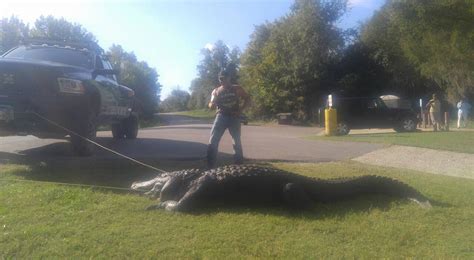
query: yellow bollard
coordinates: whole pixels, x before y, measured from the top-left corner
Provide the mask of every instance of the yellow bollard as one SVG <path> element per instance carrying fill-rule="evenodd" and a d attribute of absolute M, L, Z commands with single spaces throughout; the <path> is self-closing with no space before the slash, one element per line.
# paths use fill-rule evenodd
<path fill-rule="evenodd" d="M 325 133 L 327 136 L 331 136 L 336 135 L 337 129 L 337 113 L 336 109 L 332 108 L 328 108 L 330 109 L 325 109 Z"/>

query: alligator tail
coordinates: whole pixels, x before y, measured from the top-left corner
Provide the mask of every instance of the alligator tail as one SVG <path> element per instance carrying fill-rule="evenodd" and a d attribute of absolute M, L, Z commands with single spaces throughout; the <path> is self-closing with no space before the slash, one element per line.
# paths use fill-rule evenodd
<path fill-rule="evenodd" d="M 330 185 L 327 187 L 333 187 L 326 190 L 330 196 L 326 199 L 350 198 L 358 195 L 367 194 L 383 194 L 395 197 L 405 198 L 415 202 L 423 208 L 430 208 L 431 206 L 429 199 L 412 187 L 400 181 L 387 177 L 372 175 L 366 175 L 349 179 L 329 180 Z"/>

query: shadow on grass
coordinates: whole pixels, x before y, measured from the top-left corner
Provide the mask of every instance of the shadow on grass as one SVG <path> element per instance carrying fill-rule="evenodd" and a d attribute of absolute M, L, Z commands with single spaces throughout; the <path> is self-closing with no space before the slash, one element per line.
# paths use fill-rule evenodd
<path fill-rule="evenodd" d="M 395 137 L 399 138 L 400 137 L 405 138 L 410 137 L 407 135 L 416 134 L 423 134 L 432 133 L 430 132 L 423 131 L 419 130 L 415 130 L 417 131 L 409 132 L 404 132 L 384 133 L 373 133 L 367 134 L 369 133 L 354 134 L 350 134 L 347 136 L 352 137 L 367 137 L 371 138 L 376 137 L 383 137 L 381 138 L 388 137 Z"/>
<path fill-rule="evenodd" d="M 16 171 L 15 174 L 27 180 L 87 185 L 127 188 L 135 181 L 146 180 L 155 177 L 159 172 L 104 150 L 98 149 L 92 157 L 78 157 L 74 155 L 68 142 L 59 142 L 26 150 L 16 153 L 0 152 L 0 163 L 16 164 L 28 166 L 29 170 Z M 118 142 L 111 138 L 101 137 L 96 140 L 100 144 L 152 166 L 165 171 L 171 171 L 189 168 L 201 168 L 205 166 L 204 158 L 207 146 L 201 143 L 161 139 L 152 139 L 142 138 L 134 140 L 122 140 Z M 219 153 L 219 158 L 222 163 L 228 163 L 232 156 L 224 153 Z"/>
<path fill-rule="evenodd" d="M 364 195 L 356 198 L 340 201 L 328 203 L 315 203 L 307 209 L 300 210 L 286 207 L 281 205 L 240 205 L 230 204 L 226 205 L 222 204 L 213 204 L 201 209 L 186 213 L 180 214 L 189 214 L 198 216 L 207 215 L 213 215 L 223 213 L 233 214 L 237 215 L 242 214 L 266 215 L 283 216 L 287 218 L 298 219 L 331 219 L 344 217 L 348 214 L 367 212 L 374 210 L 387 211 L 399 204 L 406 204 L 415 203 L 405 199 L 392 197 L 383 195 Z M 441 203 L 430 201 L 434 207 L 452 207 L 452 205 L 445 203 Z M 156 201 L 150 201 L 149 206 L 158 204 Z M 427 210 L 420 207 L 419 210 Z"/>

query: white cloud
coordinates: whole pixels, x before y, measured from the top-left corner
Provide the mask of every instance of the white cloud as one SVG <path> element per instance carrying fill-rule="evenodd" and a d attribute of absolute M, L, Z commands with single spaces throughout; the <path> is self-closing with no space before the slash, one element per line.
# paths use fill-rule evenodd
<path fill-rule="evenodd" d="M 207 43 L 204 48 L 209 49 L 207 50 L 212 51 L 214 48 L 214 44 L 210 43 Z"/>
<path fill-rule="evenodd" d="M 372 7 L 376 4 L 375 1 L 376 0 L 349 0 L 348 3 L 349 7 L 357 7 L 355 6 L 362 7 L 370 8 Z"/>

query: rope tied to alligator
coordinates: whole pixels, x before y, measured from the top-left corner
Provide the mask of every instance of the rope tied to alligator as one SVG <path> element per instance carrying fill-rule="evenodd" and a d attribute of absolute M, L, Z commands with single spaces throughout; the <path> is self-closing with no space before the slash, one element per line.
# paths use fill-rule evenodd
<path fill-rule="evenodd" d="M 65 131 L 70 134 L 72 134 L 105 150 L 140 165 L 153 170 L 157 172 L 164 173 L 169 172 L 164 170 L 163 170 L 130 157 L 104 146 L 65 127 L 52 120 L 49 119 L 33 111 L 31 111 L 32 114 L 49 123 Z M 67 183 L 46 181 L 28 180 L 24 180 L 16 179 L 18 180 L 6 179 L 0 179 L 0 181 L 18 182 L 35 183 L 52 184 L 68 186 L 85 187 L 107 189 L 113 190 L 130 191 L 137 191 L 130 188 L 126 188 L 107 186 L 95 185 L 81 184 Z"/>
<path fill-rule="evenodd" d="M 104 146 L 94 141 L 75 132 L 39 114 L 33 111 L 32 113 L 40 118 L 53 125 L 64 130 L 70 134 L 72 134 L 105 150 L 114 154 L 138 164 L 148 168 L 161 173 L 166 173 L 167 171 L 158 168 L 145 163 L 131 157 L 125 155 L 114 150 Z"/>

